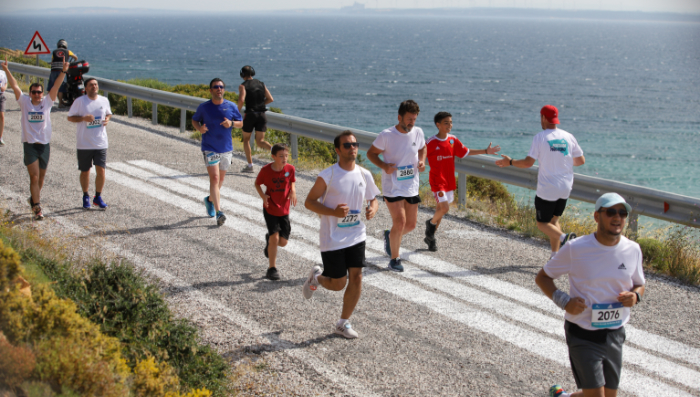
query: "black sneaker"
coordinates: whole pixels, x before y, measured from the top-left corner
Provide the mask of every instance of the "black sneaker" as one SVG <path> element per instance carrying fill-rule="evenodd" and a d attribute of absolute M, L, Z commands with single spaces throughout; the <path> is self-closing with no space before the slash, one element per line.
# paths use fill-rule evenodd
<path fill-rule="evenodd" d="M 427 220 L 426 221 L 426 228 L 425 232 L 426 238 L 430 239 L 434 239 L 437 226 L 432 224 L 430 220 L 431 219 Z"/>
<path fill-rule="evenodd" d="M 269 246 L 269 233 L 266 233 L 265 236 L 265 240 L 266 244 L 264 250 L 264 256 L 267 258 L 269 258 L 268 250 Z M 275 269 L 273 268 L 272 268 L 270 269 Z"/>
<path fill-rule="evenodd" d="M 268 268 L 266 275 L 266 278 L 270 280 L 275 281 L 280 279 L 279 273 L 276 268 L 277 267 L 271 267 L 273 268 Z"/>
<path fill-rule="evenodd" d="M 426 236 L 424 239 L 424 241 L 428 246 L 428 250 L 432 252 L 436 252 L 438 250 L 437 247 L 436 240 L 434 239 L 430 239 L 430 238 Z"/>

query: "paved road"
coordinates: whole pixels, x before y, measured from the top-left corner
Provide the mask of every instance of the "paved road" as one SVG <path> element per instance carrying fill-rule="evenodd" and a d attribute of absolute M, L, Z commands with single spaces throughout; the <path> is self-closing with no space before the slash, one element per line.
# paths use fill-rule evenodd
<path fill-rule="evenodd" d="M 42 199 L 47 219 L 36 227 L 60 229 L 75 236 L 86 236 L 101 247 L 129 259 L 162 282 L 171 304 L 201 327 L 206 340 L 224 353 L 240 351 L 266 354 L 279 376 L 276 381 L 303 384 L 304 393 L 327 395 L 385 395 L 544 396 L 550 384 L 560 383 L 570 390 L 573 386 L 563 334 L 563 312 L 539 292 L 533 279 L 549 255 L 543 243 L 455 218 L 445 220 L 439 234 L 439 253 L 426 252 L 421 227 L 406 238 L 402 250 L 406 273 L 387 272 L 381 233 L 390 223 L 389 213 L 382 204 L 377 218 L 368 223 L 367 257 L 371 266 L 365 270 L 363 294 L 352 321 L 361 338 L 349 341 L 331 334 L 331 326 L 339 316 L 342 294 L 319 289 L 311 302 L 302 299 L 301 286 L 308 270 L 321 259 L 318 249 L 318 218 L 300 205 L 292 213 L 292 235 L 289 245 L 279 251 L 280 282 L 264 280 L 267 261 L 262 254 L 265 230 L 261 203 L 253 188 L 254 174 L 228 173 L 222 194 L 223 208 L 229 219 L 221 229 L 207 216 L 201 199 L 208 194 L 208 182 L 198 146 L 173 128 L 150 125 L 150 121 L 114 116 L 109 126 L 108 177 L 103 194 L 109 209 L 82 211 L 75 151 L 75 125 L 66 121 L 66 111 L 53 111 L 54 134 L 50 166 Z M 682 286 L 661 277 L 649 276 L 645 301 L 634 309 L 628 329 L 621 396 L 700 396 L 700 288 Z M 10 93 L 6 114 L 5 147 L 0 148 L 0 196 L 5 207 L 28 220 L 28 178 L 22 162 L 18 106 Z M 301 203 L 316 177 L 313 173 L 299 173 L 297 186 Z M 428 209 L 419 212 L 419 226 L 430 216 Z M 241 155 L 235 158 L 234 171 L 243 166 Z M 567 282 L 557 282 L 565 290 Z"/>

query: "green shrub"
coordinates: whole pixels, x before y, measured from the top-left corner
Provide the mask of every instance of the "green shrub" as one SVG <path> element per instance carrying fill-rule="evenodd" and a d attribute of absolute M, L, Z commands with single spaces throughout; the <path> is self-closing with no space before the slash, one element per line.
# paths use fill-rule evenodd
<path fill-rule="evenodd" d="M 0 239 L 0 292 L 6 291 L 10 287 L 12 282 L 17 278 L 21 270 L 20 259 L 19 255 L 10 247 L 5 247 L 4 243 Z"/>

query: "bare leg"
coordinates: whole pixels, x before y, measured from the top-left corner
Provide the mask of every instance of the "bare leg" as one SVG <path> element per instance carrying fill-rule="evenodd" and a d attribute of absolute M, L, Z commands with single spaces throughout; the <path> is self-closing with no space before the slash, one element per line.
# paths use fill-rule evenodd
<path fill-rule="evenodd" d="M 404 204 L 405 200 L 400 200 L 402 201 L 392 202 L 386 201 L 386 204 L 392 218 L 392 227 L 390 231 L 389 237 L 391 249 L 392 259 L 399 257 L 399 250 L 406 223 L 406 214 Z"/>
<path fill-rule="evenodd" d="M 349 319 L 353 312 L 361 296 L 362 282 L 362 268 L 349 268 L 349 281 L 344 296 L 343 303 L 343 307 L 341 315 L 341 319 Z"/>
<path fill-rule="evenodd" d="M 32 197 L 32 203 L 40 203 L 40 197 L 41 187 L 43 180 L 41 176 L 41 171 L 39 167 L 39 161 L 37 160 L 27 166 L 30 179 L 30 193 Z"/>
<path fill-rule="evenodd" d="M 5 120 L 5 112 L 0 112 L 0 139 L 2 139 L 4 130 Z"/>
<path fill-rule="evenodd" d="M 95 166 L 96 175 L 95 180 L 95 188 L 96 192 L 102 192 L 105 184 L 106 176 L 106 171 L 104 167 L 99 166 Z"/>
<path fill-rule="evenodd" d="M 80 183 L 82 190 L 82 192 L 88 192 L 89 186 L 89 180 L 90 172 L 89 170 L 87 171 L 81 171 L 80 176 Z"/>
<path fill-rule="evenodd" d="M 449 203 L 447 202 L 439 202 L 436 206 L 435 214 L 431 220 L 432 223 L 436 225 L 436 229 L 439 226 L 441 221 L 445 214 L 447 214 L 449 210 Z"/>
<path fill-rule="evenodd" d="M 250 141 L 252 133 L 252 131 L 250 132 L 242 132 L 242 136 L 243 146 L 246 158 L 248 164 L 252 164 L 252 154 L 250 145 Z"/>
<path fill-rule="evenodd" d="M 261 131 L 256 131 L 255 134 L 255 141 L 257 146 L 266 150 L 266 151 L 270 151 L 272 147 L 269 142 L 268 142 L 264 140 L 265 132 Z"/>
<path fill-rule="evenodd" d="M 219 185 L 218 183 L 219 190 L 219 192 L 222 186 L 224 181 L 225 175 L 227 171 L 223 170 L 219 170 Z"/>
<path fill-rule="evenodd" d="M 558 252 L 560 245 L 560 237 L 563 233 L 559 226 L 559 217 L 554 216 L 549 223 L 543 222 L 537 222 L 538 229 L 550 238 L 550 243 L 552 252 Z"/>
<path fill-rule="evenodd" d="M 346 287 L 347 281 L 347 277 L 337 278 L 330 278 L 325 276 L 319 275 L 317 279 L 320 285 L 324 287 L 325 289 L 333 291 L 339 291 Z"/>
<path fill-rule="evenodd" d="M 207 167 L 207 171 L 209 176 L 210 182 L 210 192 L 209 201 L 213 203 L 214 207 L 217 212 L 220 211 L 220 192 L 219 188 L 220 184 L 220 177 L 218 164 L 216 165 Z"/>
<path fill-rule="evenodd" d="M 276 263 L 277 249 L 278 246 L 283 247 L 287 245 L 287 239 L 279 237 L 279 232 L 269 236 L 268 252 L 269 262 L 269 268 L 276 267 Z"/>

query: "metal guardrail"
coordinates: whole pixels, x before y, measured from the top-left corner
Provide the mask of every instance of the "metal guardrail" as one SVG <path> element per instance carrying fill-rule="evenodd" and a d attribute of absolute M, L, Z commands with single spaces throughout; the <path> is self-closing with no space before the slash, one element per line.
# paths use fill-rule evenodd
<path fill-rule="evenodd" d="M 608 192 L 616 192 L 624 197 L 634 209 L 629 221 L 630 227 L 636 233 L 637 217 L 641 215 L 693 227 L 700 228 L 700 199 L 610 180 L 578 174 L 574 174 L 574 181 L 571 198 L 593 204 L 601 194 Z M 538 166 L 527 169 L 511 167 L 500 168 L 495 164 L 496 158 L 480 155 L 462 159 L 456 158 L 455 167 L 458 175 L 459 204 L 466 203 L 466 176 L 471 175 L 536 190 Z M 355 134 L 362 150 L 368 150 L 378 134 L 278 113 L 267 112 L 268 127 L 289 133 L 293 159 L 298 158 L 297 136 L 302 136 L 331 143 L 340 132 L 349 129 Z M 132 117 L 131 106 L 131 98 L 153 102 L 153 124 L 157 124 L 157 104 L 169 106 L 181 109 L 181 121 L 180 130 L 184 131 L 186 110 L 194 111 L 205 99 L 166 92 L 92 76 L 97 79 L 102 90 L 127 97 L 129 117 Z M 13 63 L 9 63 L 10 71 L 40 77 L 48 80 L 50 69 Z"/>

